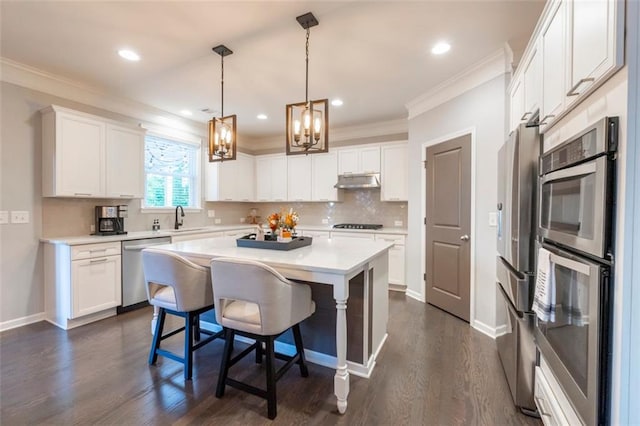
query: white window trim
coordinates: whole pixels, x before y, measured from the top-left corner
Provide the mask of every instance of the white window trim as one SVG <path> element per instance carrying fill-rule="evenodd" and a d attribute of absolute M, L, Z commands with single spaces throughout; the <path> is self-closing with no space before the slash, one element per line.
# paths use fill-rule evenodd
<path fill-rule="evenodd" d="M 140 124 L 140 127 L 146 129 L 148 135 L 164 138 L 191 145 L 197 148 L 196 153 L 196 195 L 196 206 L 183 207 L 185 212 L 199 212 L 203 211 L 203 194 L 204 188 L 202 174 L 203 174 L 202 161 L 202 139 L 198 136 L 186 133 L 176 129 L 169 128 L 158 126 L 151 124 Z M 171 213 L 175 211 L 176 207 L 149 207 L 144 205 L 144 197 L 140 201 L 140 213 Z M 145 171 L 145 189 L 146 187 L 146 169 Z"/>

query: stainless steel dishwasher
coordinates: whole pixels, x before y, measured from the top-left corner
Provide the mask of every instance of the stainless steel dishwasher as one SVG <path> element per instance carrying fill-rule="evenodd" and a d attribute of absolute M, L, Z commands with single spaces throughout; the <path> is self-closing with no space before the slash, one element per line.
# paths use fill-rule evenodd
<path fill-rule="evenodd" d="M 146 306 L 148 306 L 142 261 L 142 255 L 141 251 L 146 248 L 163 244 L 167 244 L 171 242 L 171 237 L 156 237 L 150 238 L 122 241 L 122 305 L 117 308 L 117 313 L 123 313 Z"/>

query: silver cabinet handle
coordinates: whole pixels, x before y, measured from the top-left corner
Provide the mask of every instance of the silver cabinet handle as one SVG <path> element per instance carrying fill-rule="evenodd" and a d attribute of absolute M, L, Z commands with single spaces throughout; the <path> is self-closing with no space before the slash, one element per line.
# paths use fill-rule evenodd
<path fill-rule="evenodd" d="M 102 263 L 107 261 L 109 259 L 105 258 L 102 258 L 98 259 L 92 259 L 91 258 L 90 263 Z"/>
<path fill-rule="evenodd" d="M 524 121 L 528 119 L 528 116 L 532 114 L 532 112 L 526 112 L 520 117 L 520 121 Z"/>
<path fill-rule="evenodd" d="M 133 198 L 135 197 L 131 194 L 120 194 L 119 197 L 122 198 Z"/>
<path fill-rule="evenodd" d="M 92 194 L 90 193 L 77 193 L 77 192 L 73 194 L 76 196 L 92 196 Z"/>
<path fill-rule="evenodd" d="M 580 94 L 580 92 L 575 91 L 584 83 L 589 82 L 593 82 L 595 78 L 581 78 L 566 94 L 566 96 L 576 96 Z"/>
<path fill-rule="evenodd" d="M 544 121 L 549 118 L 553 118 L 556 116 L 552 114 L 547 114 L 549 115 L 546 115 L 540 120 L 539 125 L 545 125 L 548 124 Z"/>
<path fill-rule="evenodd" d="M 469 241 L 469 235 L 466 235 L 466 234 L 460 237 L 461 242 L 462 241 Z"/>

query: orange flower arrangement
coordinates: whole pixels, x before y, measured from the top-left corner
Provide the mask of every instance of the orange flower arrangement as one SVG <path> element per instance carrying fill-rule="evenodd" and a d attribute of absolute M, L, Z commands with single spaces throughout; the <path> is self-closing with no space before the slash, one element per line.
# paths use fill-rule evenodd
<path fill-rule="evenodd" d="M 288 212 L 284 211 L 277 213 L 278 212 L 273 213 L 267 217 L 267 223 L 273 234 L 279 233 L 282 237 L 287 238 L 291 237 L 291 234 L 298 222 L 299 218 L 298 214 L 290 208 Z"/>
<path fill-rule="evenodd" d="M 280 224 L 280 214 L 278 213 L 273 213 L 267 217 L 267 223 L 273 234 L 279 228 Z"/>

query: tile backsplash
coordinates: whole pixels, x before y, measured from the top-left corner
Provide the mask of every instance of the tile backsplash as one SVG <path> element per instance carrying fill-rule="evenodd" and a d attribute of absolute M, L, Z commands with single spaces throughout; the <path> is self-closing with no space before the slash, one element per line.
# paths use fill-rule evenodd
<path fill-rule="evenodd" d="M 387 227 L 394 227 L 397 221 L 402 221 L 402 227 L 407 227 L 407 202 L 380 202 L 380 189 L 360 189 L 358 190 L 344 190 L 343 202 L 289 202 L 267 203 L 213 202 L 205 202 L 202 210 L 197 212 L 186 211 L 183 227 L 193 227 L 215 225 L 218 218 L 221 225 L 231 225 L 238 224 L 249 215 L 251 209 L 256 209 L 263 222 L 269 214 L 292 208 L 300 215 L 300 225 L 323 225 L 323 219 L 330 225 L 341 223 L 362 223 L 381 224 Z M 43 198 L 42 228 L 44 237 L 57 237 L 83 235 L 89 235 L 94 221 L 94 207 L 98 205 L 109 205 L 128 204 L 128 216 L 125 220 L 125 230 L 130 231 L 139 231 L 150 230 L 154 219 L 158 218 L 162 229 L 173 229 L 176 213 L 172 211 L 154 212 L 141 212 L 139 200 Z M 208 210 L 215 211 L 215 217 L 208 217 Z"/>

